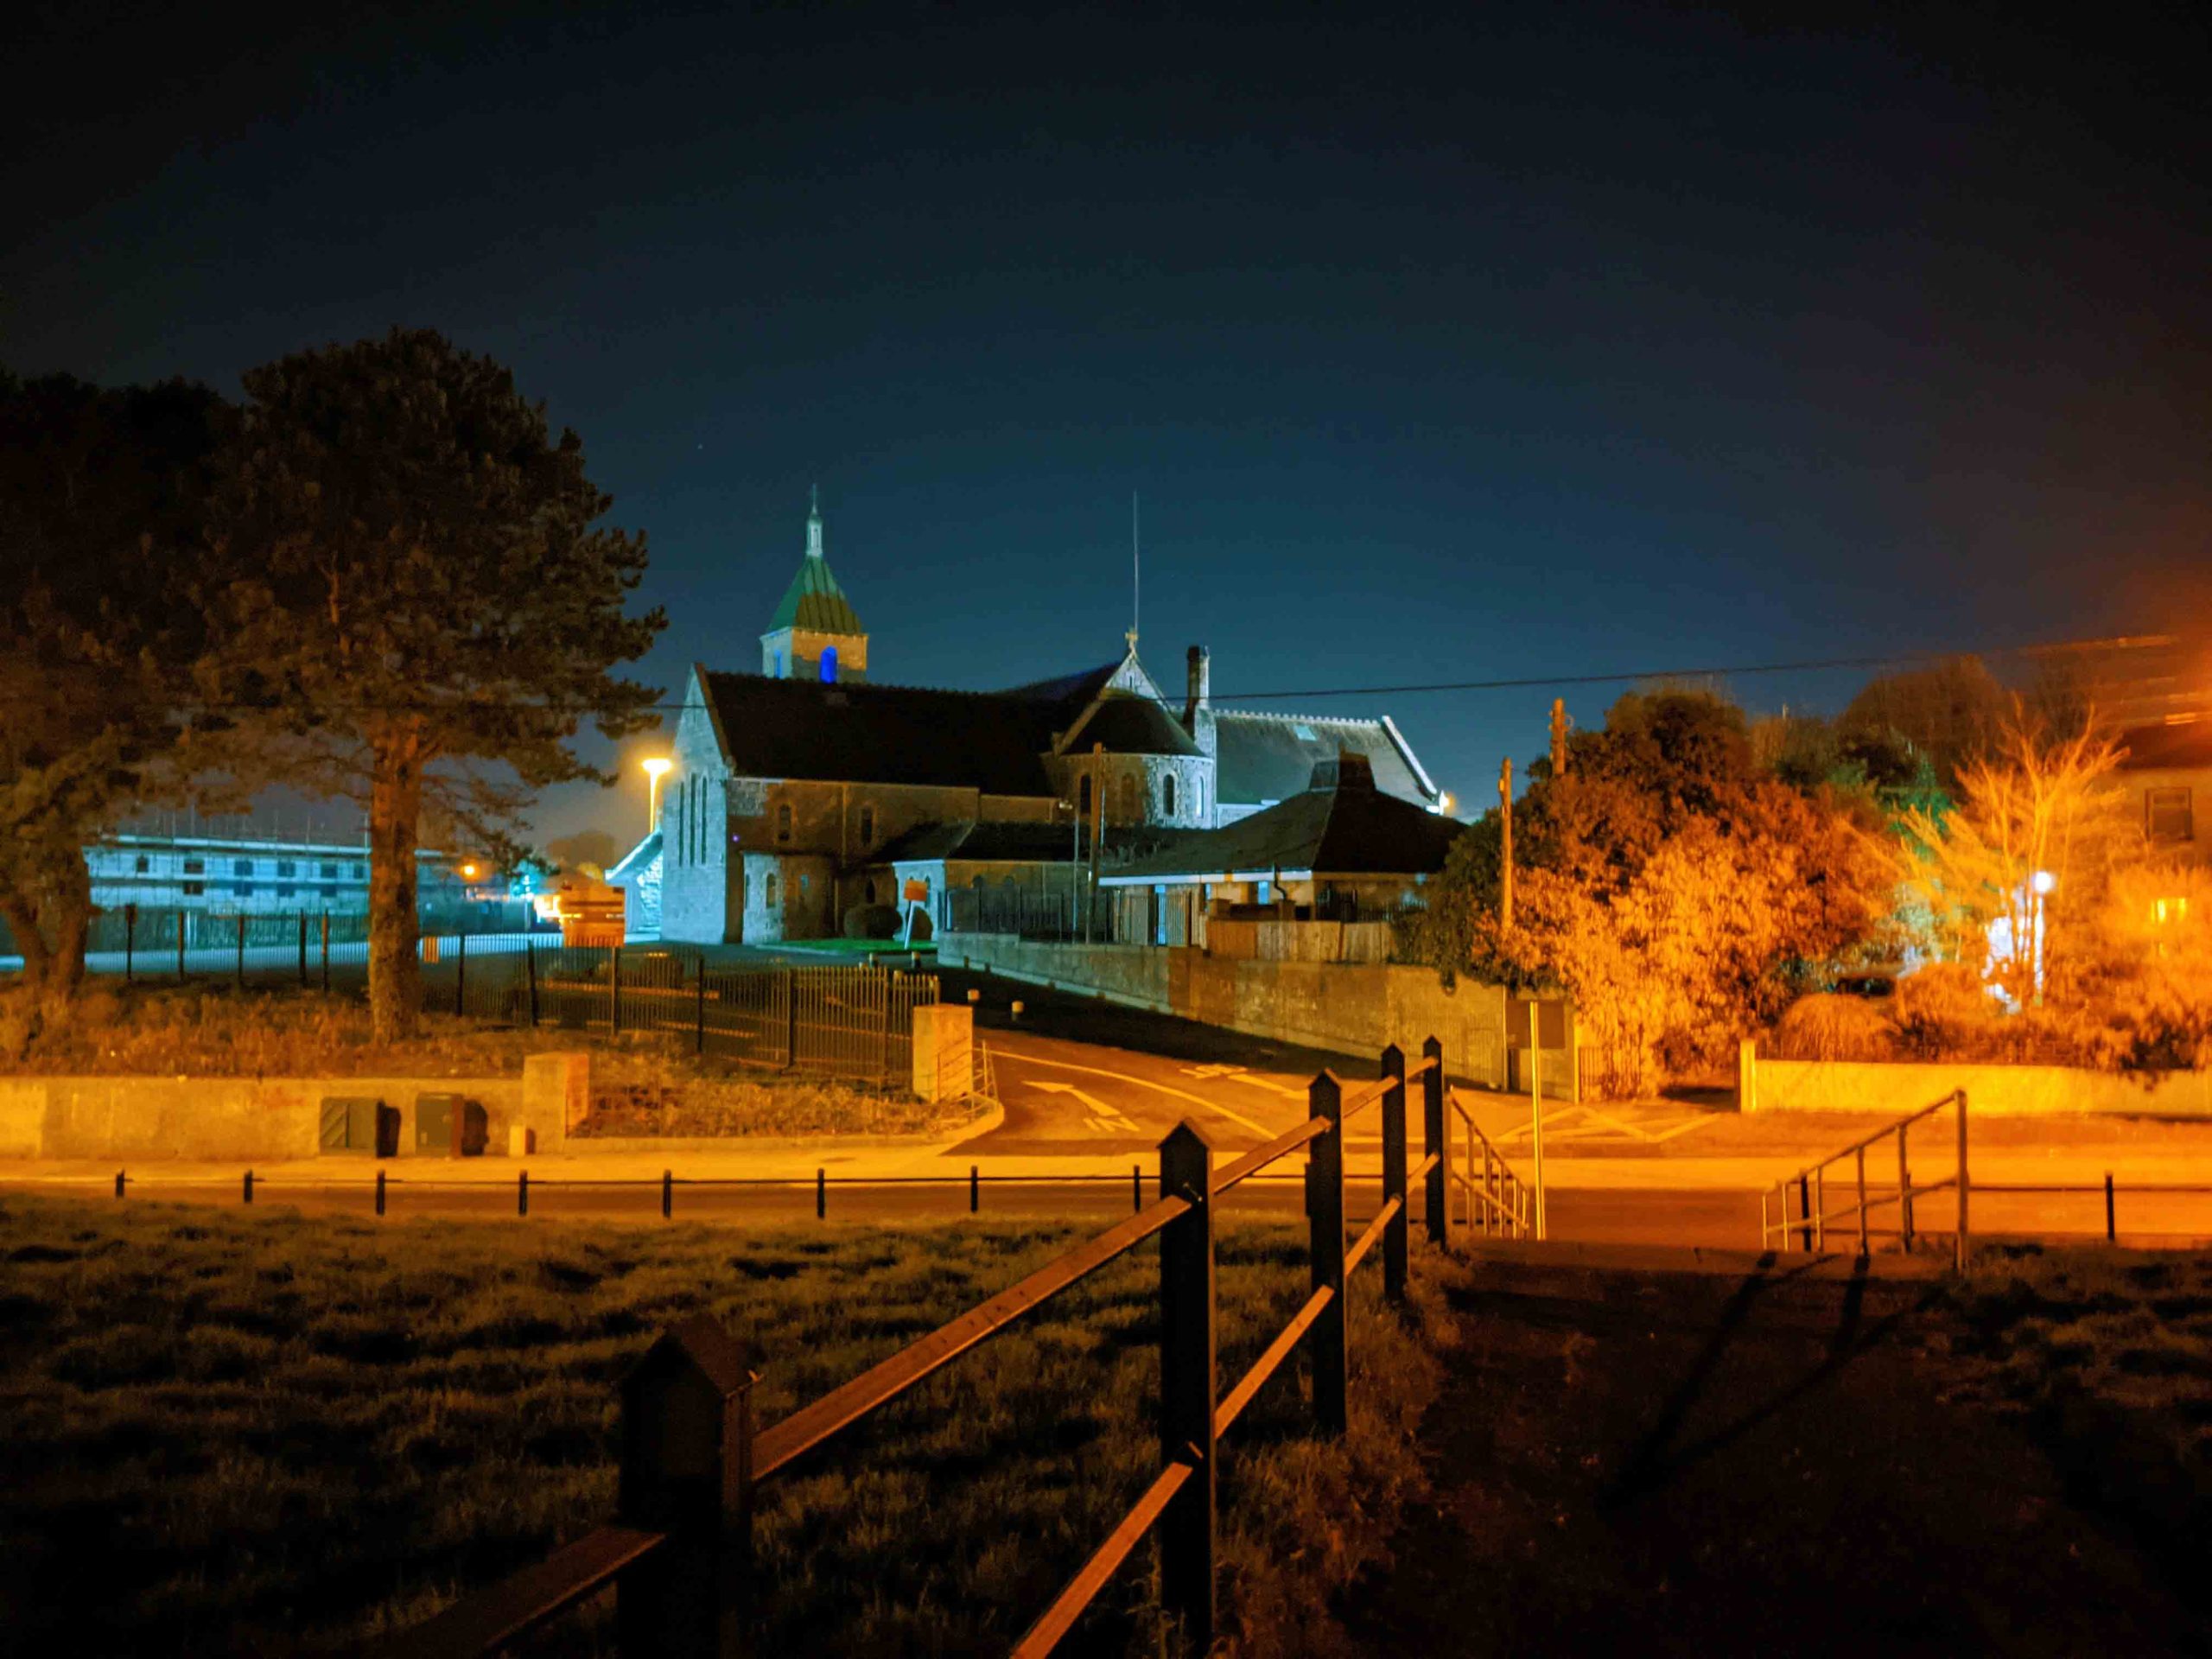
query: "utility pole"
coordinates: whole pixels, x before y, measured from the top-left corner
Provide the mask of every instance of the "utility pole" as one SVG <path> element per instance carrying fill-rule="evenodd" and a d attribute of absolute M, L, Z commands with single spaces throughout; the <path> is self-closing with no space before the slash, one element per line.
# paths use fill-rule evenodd
<path fill-rule="evenodd" d="M 1567 723 L 1563 698 L 1555 698 L 1552 706 L 1550 720 L 1550 760 L 1552 777 L 1556 779 L 1566 773 L 1567 760 Z"/>
<path fill-rule="evenodd" d="M 1509 756 L 1502 761 L 1499 780 L 1502 832 L 1501 855 L 1501 886 L 1499 915 L 1501 931 L 1510 932 L 1513 924 L 1512 773 L 1511 761 Z"/>

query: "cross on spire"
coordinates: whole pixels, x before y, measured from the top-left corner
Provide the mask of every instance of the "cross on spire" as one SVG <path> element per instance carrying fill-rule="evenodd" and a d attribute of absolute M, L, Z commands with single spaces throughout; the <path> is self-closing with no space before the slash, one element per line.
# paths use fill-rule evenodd
<path fill-rule="evenodd" d="M 819 490 L 817 483 L 811 486 L 810 512 L 807 529 L 807 554 L 810 557 L 819 558 L 823 556 L 823 524 L 819 504 Z"/>

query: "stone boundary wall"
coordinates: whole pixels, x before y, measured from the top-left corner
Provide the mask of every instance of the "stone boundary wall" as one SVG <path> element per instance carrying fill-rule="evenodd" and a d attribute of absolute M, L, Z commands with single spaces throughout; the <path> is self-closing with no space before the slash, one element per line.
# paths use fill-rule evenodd
<path fill-rule="evenodd" d="M 1444 1042 L 1448 1074 L 1459 1080 L 1493 1088 L 1507 1085 L 1507 996 L 1503 988 L 1463 979 L 1447 991 L 1432 969 L 1408 966 L 1221 958 L 1193 947 L 1048 944 L 1003 935 L 947 933 L 938 942 L 939 963 L 974 969 L 1302 1046 L 1367 1058 L 1394 1041 L 1413 1055 L 1431 1033 Z M 1546 1050 L 1546 1094 L 1565 1096 L 1569 1087 L 1559 1051 Z"/>
<path fill-rule="evenodd" d="M 1760 1057 L 1747 1041 L 1739 1058 L 1739 1103 L 1744 1112 L 1861 1113 L 1899 1116 L 1926 1106 L 1958 1088 L 1967 1090 L 1970 1116 L 2132 1115 L 2212 1119 L 2212 1071 L 2161 1072 L 2142 1080 L 2070 1067 L 2022 1065 L 1787 1061 Z"/>
<path fill-rule="evenodd" d="M 327 1098 L 375 1098 L 401 1111 L 400 1157 L 414 1156 L 416 1105 L 420 1096 L 450 1093 L 480 1103 L 486 1110 L 488 1156 L 506 1156 L 514 1127 L 533 1130 L 538 1152 L 559 1151 L 588 1102 L 588 1057 L 582 1054 L 530 1055 L 520 1077 L 321 1077 L 290 1078 L 118 1077 L 0 1077 L 0 1158 L 308 1159 L 319 1155 L 321 1102 Z"/>

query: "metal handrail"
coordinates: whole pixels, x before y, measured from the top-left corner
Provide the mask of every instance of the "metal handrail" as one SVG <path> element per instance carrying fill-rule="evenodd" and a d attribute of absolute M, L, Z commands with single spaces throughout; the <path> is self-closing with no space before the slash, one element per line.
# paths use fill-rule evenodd
<path fill-rule="evenodd" d="M 1971 1188 L 1967 1155 L 1967 1093 L 1956 1088 L 1928 1105 L 1879 1128 L 1760 1192 L 1760 1246 L 1788 1245 L 1793 1233 L 1800 1236 L 1808 1252 L 1822 1249 L 1828 1222 L 1855 1222 L 1860 1258 L 1869 1255 L 1872 1236 L 1896 1236 L 1909 1254 L 1915 1234 L 1912 1205 L 1916 1198 L 1953 1188 L 1958 1192 L 1958 1211 L 1954 1245 L 1955 1262 L 1962 1270 L 1969 1255 L 1969 1198 Z M 1909 1133 L 1913 1126 L 1935 1115 L 1954 1108 L 1957 1112 L 1957 1168 L 1951 1177 L 1916 1185 L 1910 1170 Z M 1886 1194 L 1877 1189 L 1870 1197 L 1866 1165 L 1866 1152 L 1892 1135 L 1897 1140 L 1897 1179 Z M 1825 1203 L 1826 1173 L 1848 1158 L 1854 1161 L 1855 1200 L 1833 1211 Z M 1899 1205 L 1899 1224 L 1896 1230 L 1872 1228 L 1870 1211 L 1891 1202 Z M 1798 1190 L 1798 1215 L 1790 1215 L 1790 1188 Z"/>

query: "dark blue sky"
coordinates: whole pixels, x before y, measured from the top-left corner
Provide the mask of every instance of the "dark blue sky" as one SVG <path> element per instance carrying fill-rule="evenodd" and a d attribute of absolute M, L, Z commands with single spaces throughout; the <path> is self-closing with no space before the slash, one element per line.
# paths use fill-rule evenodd
<path fill-rule="evenodd" d="M 758 632 L 800 556 L 807 485 L 822 482 L 833 565 L 870 629 L 876 677 L 983 688 L 1108 658 L 1128 621 L 1128 493 L 1144 497 L 1144 657 L 1172 684 L 1188 642 L 1211 645 L 1217 692 L 1593 672 L 1995 645 L 2193 622 L 2206 601 L 2212 178 L 2198 106 L 2212 36 L 2191 9 L 2085 14 L 2073 35 L 2024 35 L 2004 15 L 1840 12 L 1833 29 L 1751 28 L 1716 12 L 1512 7 L 1427 22 L 1370 10 L 1105 9 L 995 19 L 971 7 L 597 16 L 486 10 L 331 24 L 73 6 L 0 24 L 17 88 L 0 152 L 0 362 L 115 382 L 184 373 L 234 392 L 241 369 L 300 346 L 421 323 L 501 359 L 584 441 L 594 475 L 653 550 L 647 594 L 674 619 L 646 677 L 673 688 L 688 661 L 753 667 Z M 1548 690 L 1342 700 L 1315 708 L 1391 710 L 1446 788 L 1479 798 L 1504 753 L 1539 753 Z M 1747 702 L 1840 704 L 1856 675 L 1741 679 Z M 541 830 L 642 817 L 626 793 L 549 799 Z M 1568 706 L 1593 721 L 1618 687 L 1577 687 Z"/>

